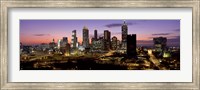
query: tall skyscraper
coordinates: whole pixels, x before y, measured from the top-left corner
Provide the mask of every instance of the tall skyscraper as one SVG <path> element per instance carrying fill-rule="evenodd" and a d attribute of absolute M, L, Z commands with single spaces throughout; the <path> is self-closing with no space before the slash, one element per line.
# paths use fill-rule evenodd
<path fill-rule="evenodd" d="M 72 49 L 78 48 L 76 47 L 77 45 L 77 39 L 76 34 L 76 30 L 73 30 L 72 32 L 72 36 L 71 45 Z"/>
<path fill-rule="evenodd" d="M 153 38 L 155 50 L 158 52 L 160 52 L 164 51 L 165 47 L 166 49 L 167 43 L 167 38 L 165 37 L 155 37 L 157 38 Z"/>
<path fill-rule="evenodd" d="M 97 30 L 94 30 L 94 39 L 97 40 L 98 39 L 97 36 L 98 38 Z"/>
<path fill-rule="evenodd" d="M 107 30 L 104 30 L 104 35 L 105 45 L 105 49 L 108 50 L 110 49 L 111 45 L 111 32 Z"/>
<path fill-rule="evenodd" d="M 84 26 L 83 31 L 83 43 L 82 41 L 83 47 L 88 48 L 89 46 L 89 32 L 88 28 Z"/>
<path fill-rule="evenodd" d="M 135 57 L 137 55 L 136 48 L 136 34 L 129 34 L 131 35 L 127 35 L 127 55 L 130 57 Z"/>
<path fill-rule="evenodd" d="M 124 22 L 122 26 L 122 49 L 125 50 L 126 50 L 127 46 L 127 39 L 128 31 L 128 27 L 125 21 Z"/>

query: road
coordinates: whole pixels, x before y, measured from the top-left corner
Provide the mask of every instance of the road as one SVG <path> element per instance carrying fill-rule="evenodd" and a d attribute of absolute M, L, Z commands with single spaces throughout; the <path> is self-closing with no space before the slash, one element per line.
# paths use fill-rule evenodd
<path fill-rule="evenodd" d="M 161 68 L 159 67 L 160 63 L 159 60 L 153 55 L 152 50 L 148 50 L 148 55 L 150 56 L 149 60 L 157 67 L 158 67 L 160 71 Z"/>

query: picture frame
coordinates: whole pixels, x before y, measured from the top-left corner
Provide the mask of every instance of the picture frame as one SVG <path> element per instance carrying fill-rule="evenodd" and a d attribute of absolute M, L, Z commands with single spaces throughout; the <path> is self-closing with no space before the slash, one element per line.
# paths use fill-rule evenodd
<path fill-rule="evenodd" d="M 0 69 L 1 75 L 0 73 L 1 87 L 0 87 L 2 90 L 17 89 L 70 89 L 68 90 L 75 89 L 92 89 L 90 90 L 99 89 L 104 89 L 102 90 L 111 89 L 165 89 L 171 89 L 175 90 L 182 89 L 195 90 L 199 90 L 200 88 L 199 79 L 200 81 L 200 73 L 199 75 L 200 69 L 199 61 L 200 59 L 200 22 L 199 24 L 200 18 L 200 1 L 198 0 L 174 0 L 176 1 L 160 0 L 156 1 L 152 0 L 140 0 L 138 1 L 134 0 L 128 1 L 130 0 L 118 0 L 114 1 L 112 0 L 108 1 L 104 0 L 99 1 L 97 0 L 92 0 L 94 1 L 88 0 L 83 1 L 81 0 L 56 0 L 58 1 L 50 0 L 39 0 L 41 1 L 35 0 L 1 0 L 1 20 L 0 18 L 1 24 L 1 29 L 0 52 L 1 50 L 0 57 L 0 61 L 1 65 Z M 8 66 L 9 68 L 8 61 L 9 57 L 8 44 L 8 33 L 9 35 L 8 26 L 8 10 L 11 8 L 71 8 L 69 7 L 80 8 L 105 8 L 105 7 L 109 8 L 113 7 L 114 8 L 118 7 L 119 8 L 131 8 L 129 7 L 138 8 L 188 8 L 192 8 L 192 30 L 193 28 L 192 35 L 192 78 L 193 76 L 192 81 L 191 83 L 187 82 L 164 82 L 160 83 L 156 82 L 151 83 L 149 82 L 137 82 L 129 83 L 123 82 L 125 83 L 99 82 L 72 83 L 70 82 L 66 83 L 60 82 L 53 83 L 49 82 L 41 83 L 32 83 L 12 82 L 8 82 Z"/>

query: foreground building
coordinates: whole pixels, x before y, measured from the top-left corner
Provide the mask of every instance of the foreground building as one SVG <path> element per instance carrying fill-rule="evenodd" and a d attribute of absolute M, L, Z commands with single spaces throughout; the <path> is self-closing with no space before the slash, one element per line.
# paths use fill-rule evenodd
<path fill-rule="evenodd" d="M 136 47 L 137 47 L 136 44 L 136 34 L 130 34 L 132 35 L 127 35 L 127 54 L 129 57 L 133 57 L 137 56 Z"/>

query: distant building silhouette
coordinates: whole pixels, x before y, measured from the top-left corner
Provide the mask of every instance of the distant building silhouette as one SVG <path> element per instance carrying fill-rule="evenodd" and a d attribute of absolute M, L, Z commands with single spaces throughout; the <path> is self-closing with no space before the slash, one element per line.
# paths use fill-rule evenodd
<path fill-rule="evenodd" d="M 129 34 L 131 35 L 127 35 L 127 55 L 130 57 L 135 57 L 137 55 L 136 48 L 137 47 L 136 44 L 136 34 Z"/>

